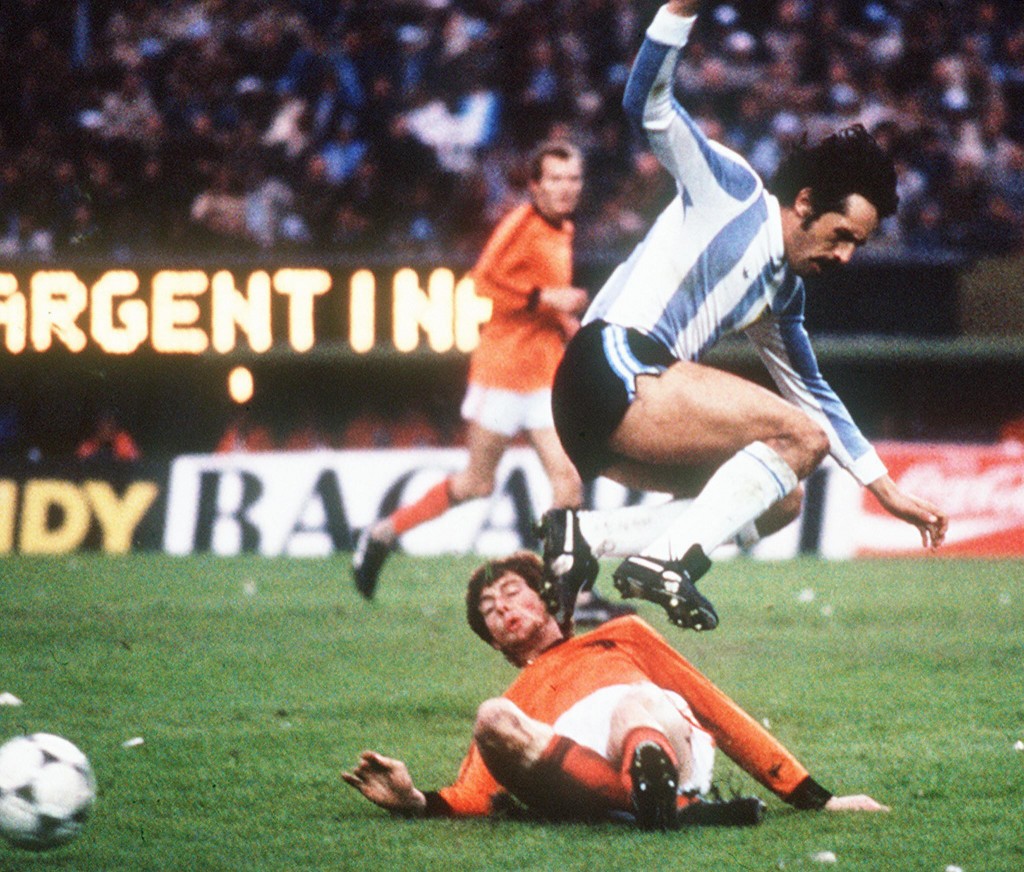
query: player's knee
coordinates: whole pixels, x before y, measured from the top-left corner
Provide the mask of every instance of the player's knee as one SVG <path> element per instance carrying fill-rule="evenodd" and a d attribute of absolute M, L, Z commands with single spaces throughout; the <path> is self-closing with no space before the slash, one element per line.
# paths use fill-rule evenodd
<path fill-rule="evenodd" d="M 456 504 L 476 499 L 488 497 L 494 492 L 495 486 L 494 480 L 477 476 L 464 475 L 453 478 L 449 488 L 452 501 Z"/>
<path fill-rule="evenodd" d="M 792 439 L 797 448 L 797 457 L 794 471 L 799 479 L 804 479 L 820 465 L 828 455 L 830 445 L 828 437 L 824 430 L 816 423 L 804 415 L 799 415 L 793 428 Z"/>
<path fill-rule="evenodd" d="M 473 732 L 474 738 L 478 745 L 485 753 L 489 750 L 515 750 L 515 746 L 521 743 L 526 732 L 521 711 L 515 704 L 504 698 L 499 697 L 484 701 L 478 708 Z"/>

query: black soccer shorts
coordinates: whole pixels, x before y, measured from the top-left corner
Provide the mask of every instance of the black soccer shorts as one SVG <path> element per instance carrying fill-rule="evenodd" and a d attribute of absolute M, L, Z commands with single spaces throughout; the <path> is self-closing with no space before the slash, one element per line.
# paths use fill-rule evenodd
<path fill-rule="evenodd" d="M 595 478 L 615 461 L 615 454 L 608 448 L 608 440 L 621 422 L 635 395 L 635 377 L 641 374 L 659 374 L 677 361 L 670 351 L 661 343 L 634 329 L 593 321 L 581 328 L 569 343 L 555 376 L 552 392 L 552 404 L 556 430 L 566 452 L 585 482 Z"/>

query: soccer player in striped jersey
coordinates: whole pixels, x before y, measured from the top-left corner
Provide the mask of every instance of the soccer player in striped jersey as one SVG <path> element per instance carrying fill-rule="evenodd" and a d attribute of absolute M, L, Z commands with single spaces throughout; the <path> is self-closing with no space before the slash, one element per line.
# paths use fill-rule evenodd
<path fill-rule="evenodd" d="M 678 626 L 710 631 L 719 623 L 715 609 L 693 584 L 709 567 L 708 553 L 737 537 L 749 542 L 781 528 L 799 514 L 803 480 L 830 454 L 895 516 L 917 527 L 925 547 L 937 547 L 945 536 L 947 517 L 937 506 L 902 491 L 820 372 L 804 326 L 805 278 L 845 265 L 897 205 L 896 177 L 892 162 L 862 126 L 845 128 L 814 145 L 802 145 L 784 160 L 768 189 L 743 158 L 707 137 L 672 94 L 674 70 L 696 19 L 699 0 L 671 0 L 657 12 L 634 63 L 623 100 L 628 115 L 676 182 L 678 193 L 627 260 L 616 269 L 593 301 L 555 376 L 553 399 L 557 433 L 585 481 L 601 474 L 632 487 L 696 498 L 689 504 L 679 498 L 655 509 L 634 507 L 612 512 L 548 512 L 543 521 L 545 559 L 562 592 L 564 611 L 572 611 L 574 592 L 591 582 L 593 554 L 626 557 L 613 574 L 623 596 L 639 596 L 661 604 Z M 702 355 L 724 335 L 740 332 L 750 338 L 783 396 L 699 362 Z"/>
<path fill-rule="evenodd" d="M 669 829 L 690 824 L 754 824 L 760 822 L 763 806 L 757 797 L 715 803 L 711 789 L 716 748 L 787 803 L 804 810 L 883 812 L 888 808 L 865 794 L 836 796 L 816 781 L 790 751 L 637 616 L 620 617 L 576 639 L 553 615 L 557 604 L 541 597 L 546 583 L 543 562 L 531 552 L 519 552 L 479 567 L 468 583 L 465 609 L 471 629 L 522 671 L 506 692 L 478 707 L 473 741 L 454 782 L 438 791 L 418 790 L 404 762 L 365 750 L 354 769 L 341 777 L 369 800 L 393 812 L 412 816 L 463 817 L 498 814 L 511 809 L 510 795 L 524 805 L 529 815 L 556 820 L 624 820 L 628 814 L 643 829 Z"/>

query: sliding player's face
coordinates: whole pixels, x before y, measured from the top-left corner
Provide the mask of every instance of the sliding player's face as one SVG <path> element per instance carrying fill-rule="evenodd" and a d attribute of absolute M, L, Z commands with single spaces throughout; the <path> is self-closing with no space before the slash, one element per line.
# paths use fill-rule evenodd
<path fill-rule="evenodd" d="M 540 179 L 529 181 L 530 194 L 537 209 L 549 221 L 557 223 L 571 216 L 577 206 L 581 194 L 583 181 L 581 160 L 574 158 L 564 159 L 548 154 L 542 159 Z"/>
<path fill-rule="evenodd" d="M 518 574 L 507 572 L 482 590 L 479 600 L 479 608 L 492 638 L 494 647 L 503 652 L 512 654 L 525 651 L 533 647 L 547 633 L 550 617 L 540 596 Z"/>

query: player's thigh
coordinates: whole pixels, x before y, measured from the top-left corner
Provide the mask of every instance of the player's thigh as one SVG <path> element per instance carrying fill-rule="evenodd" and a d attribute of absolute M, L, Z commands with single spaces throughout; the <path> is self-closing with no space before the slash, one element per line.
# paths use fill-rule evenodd
<path fill-rule="evenodd" d="M 810 422 L 804 413 L 769 390 L 730 373 L 692 362 L 678 362 L 657 376 L 640 375 L 636 381 L 636 396 L 610 440 L 610 448 L 617 454 L 642 464 L 658 465 L 716 466 L 753 441 L 778 441 L 806 428 Z"/>
<path fill-rule="evenodd" d="M 497 467 L 510 441 L 506 435 L 489 430 L 470 420 L 467 427 L 467 445 L 469 460 L 465 470 L 452 477 L 453 496 L 462 499 L 485 495 L 492 491 Z"/>
<path fill-rule="evenodd" d="M 582 498 L 582 483 L 575 467 L 563 448 L 555 430 L 552 427 L 528 431 L 528 437 L 538 456 L 548 478 L 556 492 L 554 501 L 568 505 L 577 505 Z"/>

